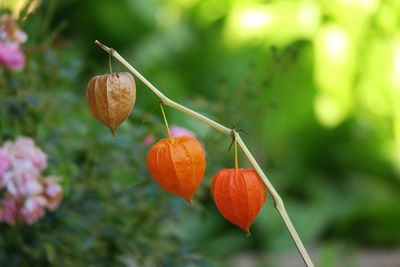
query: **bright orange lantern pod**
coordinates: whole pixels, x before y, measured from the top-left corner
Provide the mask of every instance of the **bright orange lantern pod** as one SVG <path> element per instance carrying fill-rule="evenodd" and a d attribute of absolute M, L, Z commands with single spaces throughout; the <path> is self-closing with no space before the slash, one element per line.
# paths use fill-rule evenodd
<path fill-rule="evenodd" d="M 201 144 L 196 138 L 188 136 L 172 137 L 171 134 L 169 138 L 162 139 L 151 148 L 147 156 L 147 167 L 152 178 L 163 188 L 167 191 L 183 198 L 192 204 L 192 198 L 201 182 L 205 172 L 206 163 L 204 150 Z M 166 123 L 168 131 L 169 132 L 168 124 Z"/>
<path fill-rule="evenodd" d="M 249 169 L 239 169 L 237 161 L 237 145 L 235 140 L 235 169 L 224 169 L 220 171 L 214 176 L 211 188 L 211 193 L 215 203 L 220 213 L 229 221 L 242 229 L 248 234 L 250 234 L 250 227 L 256 218 L 265 203 L 267 191 L 259 176 L 255 170 Z"/>

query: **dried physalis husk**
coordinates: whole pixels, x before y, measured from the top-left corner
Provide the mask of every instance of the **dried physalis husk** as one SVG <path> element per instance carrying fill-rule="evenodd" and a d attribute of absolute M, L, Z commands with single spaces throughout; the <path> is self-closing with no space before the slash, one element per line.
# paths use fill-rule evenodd
<path fill-rule="evenodd" d="M 120 124 L 127 118 L 134 105 L 136 97 L 136 88 L 133 76 L 126 72 L 121 72 L 115 73 L 94 76 L 89 82 L 87 88 L 87 99 L 91 111 L 96 118 L 105 125 L 109 127 L 113 135 L 115 135 L 115 133 Z"/>

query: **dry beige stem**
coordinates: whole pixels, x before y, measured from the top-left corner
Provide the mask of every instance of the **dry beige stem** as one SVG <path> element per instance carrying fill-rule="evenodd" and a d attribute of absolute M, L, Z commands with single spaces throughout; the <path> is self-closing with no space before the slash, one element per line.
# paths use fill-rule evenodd
<path fill-rule="evenodd" d="M 115 133 L 120 124 L 127 118 L 134 105 L 136 97 L 136 88 L 134 79 L 131 74 L 124 72 L 120 72 L 118 73 L 114 73 L 95 76 L 89 82 L 87 88 L 87 98 L 90 109 L 92 113 L 100 122 L 109 127 L 113 135 L 115 135 Z"/>

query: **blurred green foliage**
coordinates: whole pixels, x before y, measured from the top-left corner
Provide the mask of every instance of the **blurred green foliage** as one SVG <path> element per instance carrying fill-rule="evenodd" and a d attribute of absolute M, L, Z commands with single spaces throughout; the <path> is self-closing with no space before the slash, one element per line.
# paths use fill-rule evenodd
<path fill-rule="evenodd" d="M 19 23 L 30 37 L 25 49 L 29 61 L 23 72 L 11 72 L 0 68 L 0 141 L 22 134 L 33 136 L 49 156 L 51 173 L 61 173 L 65 197 L 61 208 L 33 226 L 0 227 L 0 266 L 223 266 L 229 256 L 245 251 L 273 253 L 291 251 L 295 249 L 270 199 L 252 228 L 252 237 L 248 238 L 219 215 L 208 192 L 213 174 L 220 169 L 233 166 L 233 155 L 227 151 L 230 140 L 209 128 L 173 110 L 167 110 L 170 123 L 186 127 L 196 132 L 207 149 L 207 173 L 192 207 L 162 191 L 149 177 L 144 165 L 148 147 L 142 142 L 148 133 L 160 138 L 165 135 L 159 111 L 151 111 L 158 105 L 157 98 L 138 82 L 137 102 L 133 113 L 120 129 L 116 139 L 88 113 L 85 96 L 86 83 L 94 75 L 107 72 L 108 56 L 92 42 L 97 39 L 113 47 L 168 96 L 228 126 L 235 124 L 249 132 L 244 138 L 283 198 L 289 213 L 306 246 L 321 248 L 320 256 L 315 259 L 317 266 L 332 266 L 343 250 L 371 247 L 394 248 L 400 245 L 399 167 L 400 155 L 400 2 L 394 0 L 300 1 L 156 0 L 141 1 L 71 0 L 47 1 L 34 13 Z M 125 70 L 114 62 L 114 70 Z M 243 157 L 240 165 L 249 166 Z M 272 266 L 270 261 L 260 266 Z"/>

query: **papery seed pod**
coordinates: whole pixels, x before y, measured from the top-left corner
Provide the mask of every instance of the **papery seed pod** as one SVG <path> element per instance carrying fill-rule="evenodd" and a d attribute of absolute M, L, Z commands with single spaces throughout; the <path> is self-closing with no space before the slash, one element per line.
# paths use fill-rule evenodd
<path fill-rule="evenodd" d="M 115 133 L 120 124 L 127 118 L 134 105 L 136 97 L 136 88 L 133 76 L 126 72 L 121 72 L 115 73 L 94 76 L 89 82 L 87 88 L 87 98 L 90 109 L 92 113 L 100 122 L 109 127 L 113 135 L 115 135 Z"/>
<path fill-rule="evenodd" d="M 211 194 L 220 213 L 229 221 L 242 229 L 249 234 L 251 225 L 264 205 L 266 197 L 266 189 L 264 185 L 261 181 L 256 171 L 249 169 L 223 169 L 214 176 L 211 189 Z"/>
<path fill-rule="evenodd" d="M 151 148 L 147 156 L 147 167 L 152 178 L 163 188 L 169 192 L 183 198 L 191 203 L 193 195 L 194 195 L 204 175 L 206 163 L 205 158 L 205 153 L 202 146 L 198 140 L 193 137 L 187 136 L 181 136 L 179 137 L 173 137 L 162 139 Z"/>

